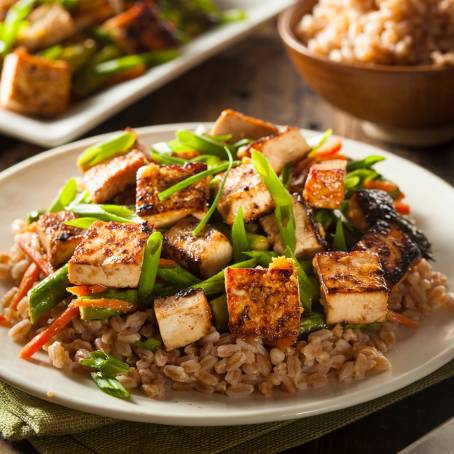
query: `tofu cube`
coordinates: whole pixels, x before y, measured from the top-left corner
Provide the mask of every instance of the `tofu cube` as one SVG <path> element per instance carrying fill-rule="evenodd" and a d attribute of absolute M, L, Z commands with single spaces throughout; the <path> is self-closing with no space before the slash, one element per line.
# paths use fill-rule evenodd
<path fill-rule="evenodd" d="M 244 163 L 239 166 L 231 170 L 228 176 L 220 199 L 217 208 L 227 224 L 232 225 L 239 208 L 242 207 L 245 222 L 249 222 L 257 219 L 268 213 L 274 209 L 274 202 L 268 190 L 262 181 L 260 176 L 251 164 Z"/>
<path fill-rule="evenodd" d="M 304 188 L 303 193 L 304 198 L 312 207 L 321 208 L 335 209 L 339 207 L 344 198 L 344 180 L 346 173 L 346 161 L 337 159 L 335 160 L 330 160 L 317 163 L 311 166 Z"/>
<path fill-rule="evenodd" d="M 253 140 L 278 133 L 278 129 L 275 125 L 257 118 L 245 115 L 231 109 L 227 109 L 222 112 L 211 129 L 210 134 L 214 136 L 219 135 L 224 135 L 228 134 L 232 135 L 231 141 L 234 142 L 246 138 Z"/>
<path fill-rule="evenodd" d="M 90 226 L 83 239 L 76 249 L 68 263 L 69 281 L 76 285 L 86 285 L 97 284 L 117 288 L 134 288 L 138 286 L 143 261 L 146 242 L 151 232 L 151 228 L 145 224 L 122 223 L 97 221 Z"/>
<path fill-rule="evenodd" d="M 161 336 L 166 349 L 168 351 L 193 343 L 211 332 L 212 326 L 212 317 L 211 308 L 202 289 L 190 289 L 192 290 L 180 292 L 173 296 L 156 298 L 154 301 L 154 309 Z"/>
<path fill-rule="evenodd" d="M 189 177 L 208 169 L 205 163 L 188 163 L 184 165 L 170 165 L 162 166 L 152 163 L 145 167 L 141 168 L 137 174 L 136 207 L 137 214 L 158 228 L 169 226 L 190 214 L 201 218 L 206 211 L 209 198 L 209 180 L 206 178 L 175 193 L 164 201 L 160 201 L 158 196 L 160 192 Z"/>
<path fill-rule="evenodd" d="M 293 194 L 293 211 L 295 218 L 295 225 L 296 243 L 295 254 L 298 259 L 305 258 L 311 258 L 317 252 L 325 250 L 326 246 L 323 229 L 319 224 L 315 222 L 314 216 L 312 210 L 302 198 L 299 194 Z M 284 248 L 280 236 L 279 228 L 274 213 L 262 218 L 260 222 L 267 235 L 273 243 L 275 251 L 280 254 L 284 254 Z"/>
<path fill-rule="evenodd" d="M 63 113 L 67 109 L 70 98 L 71 71 L 69 65 L 63 61 L 54 61 L 38 56 L 29 54 L 23 49 L 18 49 L 5 56 L 0 83 L 0 103 L 1 107 L 21 113 L 46 117 L 53 117 Z"/>
<path fill-rule="evenodd" d="M 331 252 L 319 253 L 315 255 L 313 262 L 321 284 L 322 303 L 326 314 L 327 323 L 332 324 L 343 322 L 357 324 L 364 324 L 378 322 L 382 322 L 386 320 L 389 291 L 383 275 L 383 271 L 377 254 L 367 251 L 355 251 L 350 253 L 344 252 Z"/>
<path fill-rule="evenodd" d="M 361 239 L 354 247 L 353 250 L 360 251 L 368 251 L 376 253 L 379 257 L 381 265 L 384 271 L 384 277 L 390 289 L 402 279 L 410 268 L 421 256 L 420 250 L 414 241 L 407 235 L 395 224 L 391 222 L 382 221 L 378 221 Z"/>
<path fill-rule="evenodd" d="M 135 54 L 152 50 L 158 50 L 171 48 L 177 46 L 179 42 L 172 28 L 168 24 L 160 15 L 158 10 L 152 2 L 137 2 L 134 5 L 118 15 L 108 20 L 103 24 L 102 29 L 109 33 L 122 48 L 127 53 Z"/>
<path fill-rule="evenodd" d="M 68 261 L 73 254 L 75 249 L 82 239 L 84 235 L 84 230 L 64 224 L 67 221 L 74 219 L 76 216 L 70 212 L 60 211 L 62 212 L 46 213 L 39 217 L 37 224 L 37 232 L 39 236 L 41 244 L 47 255 L 48 260 L 55 269 Z"/>
<path fill-rule="evenodd" d="M 285 165 L 296 161 L 303 158 L 311 149 L 302 134 L 299 128 L 293 127 L 291 128 L 287 128 L 282 132 L 272 136 L 265 137 L 254 142 L 248 147 L 248 150 L 254 149 L 262 152 L 268 160 L 275 172 L 279 174 Z"/>
<path fill-rule="evenodd" d="M 84 182 L 90 194 L 92 200 L 96 203 L 102 203 L 108 201 L 135 183 L 137 170 L 147 163 L 145 156 L 141 151 L 134 149 L 126 154 L 118 156 L 106 162 L 96 165 L 84 173 Z"/>
<path fill-rule="evenodd" d="M 212 276 L 229 264 L 232 258 L 233 250 L 228 238 L 221 232 L 208 225 L 204 229 L 198 237 L 193 236 L 192 232 L 197 225 L 199 221 L 191 216 L 180 221 L 164 234 L 164 251 L 166 256 L 177 261 L 180 265 L 205 278 Z"/>
<path fill-rule="evenodd" d="M 225 281 L 229 319 L 229 328 L 231 333 L 238 337 L 249 338 L 262 337 L 267 344 L 282 346 L 294 344 L 299 336 L 302 308 L 300 304 L 299 289 L 297 273 L 293 261 L 287 258 L 279 257 L 273 261 L 268 269 L 261 269 L 227 268 L 225 272 Z"/>

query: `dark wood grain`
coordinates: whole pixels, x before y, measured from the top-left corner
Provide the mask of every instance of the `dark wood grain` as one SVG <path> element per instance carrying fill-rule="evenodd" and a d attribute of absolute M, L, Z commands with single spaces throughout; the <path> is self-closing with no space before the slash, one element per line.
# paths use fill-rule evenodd
<path fill-rule="evenodd" d="M 332 108 L 305 86 L 289 62 L 272 24 L 264 27 L 241 43 L 189 72 L 158 91 L 146 97 L 91 131 L 87 136 L 119 129 L 128 126 L 136 127 L 154 124 L 213 120 L 223 108 L 229 107 L 282 124 L 292 124 L 308 128 L 323 130 L 331 126 L 338 135 L 365 141 L 390 150 L 428 169 L 454 185 L 454 144 L 417 150 L 373 142 L 364 135 L 358 121 Z M 322 453 L 326 452 L 375 453 L 395 452 L 444 421 L 454 415 L 453 379 L 406 399 L 362 420 L 289 452 Z M 0 135 L 0 171 L 41 151 L 41 148 Z M 0 452 L 33 453 L 33 448 L 26 442 L 12 444 L 0 441 Z"/>

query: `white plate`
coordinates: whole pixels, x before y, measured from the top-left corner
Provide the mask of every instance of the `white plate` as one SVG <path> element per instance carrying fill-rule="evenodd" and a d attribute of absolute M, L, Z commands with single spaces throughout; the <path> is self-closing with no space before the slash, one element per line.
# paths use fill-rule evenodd
<path fill-rule="evenodd" d="M 5 110 L 0 109 L 0 132 L 43 146 L 50 147 L 56 146 L 74 139 L 96 126 L 106 119 L 137 100 L 162 86 L 212 56 L 243 38 L 261 24 L 273 17 L 292 3 L 292 0 L 221 0 L 216 2 L 222 10 L 239 7 L 247 11 L 247 20 L 218 27 L 202 35 L 184 47 L 180 57 L 170 62 L 150 70 L 141 77 L 113 86 L 74 105 L 62 116 L 52 120 L 46 120 L 29 117 Z"/>
<path fill-rule="evenodd" d="M 454 358 L 454 319 L 451 312 L 443 310 L 424 320 L 420 329 L 412 336 L 405 336 L 389 355 L 393 366 L 392 370 L 349 385 L 334 385 L 318 390 L 309 390 L 290 395 L 283 393 L 268 399 L 258 395 L 240 400 L 219 396 L 207 396 L 196 393 L 174 393 L 170 401 L 155 401 L 143 396 L 134 396 L 131 402 L 122 401 L 101 393 L 88 378 L 65 374 L 48 366 L 44 353 L 38 357 L 43 363 L 18 360 L 19 345 L 14 344 L 8 339 L 7 330 L 0 328 L 0 343 L 3 347 L 3 353 L 0 357 L 0 377 L 35 396 L 76 409 L 121 419 L 177 425 L 231 425 L 263 422 L 310 416 L 347 407 L 379 397 L 403 387 L 427 375 Z M 454 282 L 454 237 L 453 233 L 454 213 L 451 207 L 454 200 L 454 189 L 434 175 L 412 163 L 371 146 L 345 139 L 344 151 L 350 156 L 358 158 L 377 153 L 383 154 L 388 159 L 379 165 L 380 170 L 388 177 L 398 182 L 407 196 L 418 222 L 433 242 L 437 269 L 447 274 L 451 282 Z M 10 222 L 32 210 L 48 206 L 64 180 L 77 173 L 75 160 L 81 150 L 104 135 L 57 148 L 20 163 L 0 174 L 0 250 L 8 249 L 12 241 Z M 143 142 L 148 144 L 171 139 L 175 130 L 181 128 L 195 128 L 194 124 L 144 127 L 137 130 Z M 55 395 L 51 398 L 47 397 L 48 390 Z"/>

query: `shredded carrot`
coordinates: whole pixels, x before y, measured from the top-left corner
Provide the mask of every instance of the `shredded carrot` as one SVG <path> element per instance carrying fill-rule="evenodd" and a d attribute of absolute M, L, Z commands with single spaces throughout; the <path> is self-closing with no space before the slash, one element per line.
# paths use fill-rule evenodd
<path fill-rule="evenodd" d="M 402 314 L 394 312 L 395 311 L 388 310 L 387 317 L 388 320 L 396 323 L 400 324 L 409 328 L 415 329 L 418 328 L 418 322 Z"/>
<path fill-rule="evenodd" d="M 72 304 L 77 307 L 99 308 L 103 308 L 123 312 L 128 312 L 134 309 L 136 306 L 126 301 L 118 299 L 102 298 L 97 299 L 79 299 L 75 300 Z"/>
<path fill-rule="evenodd" d="M 378 189 L 383 190 L 387 192 L 393 192 L 398 190 L 398 186 L 396 184 L 389 181 L 381 180 L 370 180 L 364 182 L 364 187 L 368 189 Z"/>
<path fill-rule="evenodd" d="M 410 205 L 403 203 L 399 201 L 396 201 L 395 204 L 395 208 L 397 212 L 403 215 L 407 215 L 410 214 L 411 210 Z"/>
<path fill-rule="evenodd" d="M 37 234 L 27 232 L 17 235 L 16 236 L 16 242 L 20 249 L 30 257 L 42 271 L 46 276 L 52 273 L 53 269 L 47 258 L 41 253 L 39 249 L 40 245 L 39 240 Z"/>
<path fill-rule="evenodd" d="M 177 264 L 174 260 L 166 258 L 160 258 L 159 262 L 159 266 L 164 267 L 172 267 L 177 265 Z"/>
<path fill-rule="evenodd" d="M 19 355 L 23 359 L 29 359 L 46 344 L 50 342 L 55 336 L 59 332 L 71 322 L 75 318 L 79 315 L 79 308 L 72 305 L 70 305 L 58 318 L 54 320 L 52 324 L 48 326 L 45 330 L 38 334 L 24 346 Z"/>
<path fill-rule="evenodd" d="M 332 160 L 347 160 L 347 157 L 343 155 L 339 154 L 334 154 L 336 155 L 324 155 L 318 156 L 317 154 L 314 158 L 314 161 L 317 162 L 327 161 Z"/>
<path fill-rule="evenodd" d="M 107 287 L 103 285 L 97 284 L 93 284 L 95 285 L 83 285 L 68 287 L 66 290 L 70 293 L 77 296 L 85 296 L 93 294 L 101 293 L 107 290 Z"/>
<path fill-rule="evenodd" d="M 0 314 L 0 326 L 6 327 L 8 328 L 12 326 L 12 324 L 4 315 Z"/>
<path fill-rule="evenodd" d="M 31 263 L 24 274 L 20 283 L 18 290 L 15 295 L 10 305 L 11 309 L 16 310 L 19 302 L 26 296 L 28 292 L 39 278 L 40 273 L 40 269 L 35 263 Z"/>

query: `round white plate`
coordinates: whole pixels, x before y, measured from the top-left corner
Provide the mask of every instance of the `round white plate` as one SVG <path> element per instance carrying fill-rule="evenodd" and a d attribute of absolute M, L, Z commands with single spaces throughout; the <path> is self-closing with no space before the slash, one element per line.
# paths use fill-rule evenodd
<path fill-rule="evenodd" d="M 403 387 L 429 374 L 454 358 L 454 319 L 452 311 L 442 310 L 424 320 L 419 330 L 412 335 L 405 334 L 388 357 L 393 365 L 392 370 L 349 385 L 331 385 L 318 390 L 307 390 L 292 395 L 281 393 L 269 398 L 258 395 L 244 399 L 231 399 L 220 395 L 206 396 L 199 393 L 173 393 L 168 401 L 157 401 L 138 395 L 133 397 L 130 402 L 119 400 L 100 392 L 90 380 L 74 374 L 66 374 L 49 366 L 45 354 L 37 355 L 37 361 L 29 362 L 18 359 L 19 346 L 9 340 L 6 329 L 0 328 L 0 340 L 3 352 L 0 357 L 0 378 L 35 396 L 75 409 L 121 419 L 177 425 L 232 425 L 264 422 L 310 416 L 347 407 L 379 397 Z M 454 191 L 451 186 L 417 165 L 371 146 L 345 139 L 344 152 L 351 157 L 360 158 L 370 154 L 383 154 L 387 159 L 377 167 L 389 178 L 398 182 L 407 197 L 419 224 L 433 242 L 437 269 L 445 273 L 454 283 L 454 213 L 453 209 Z M 83 148 L 105 136 L 100 136 L 60 147 L 25 161 L 0 174 L 0 250 L 7 250 L 11 244 L 10 222 L 17 218 L 22 218 L 31 210 L 48 206 L 65 179 L 78 173 L 75 163 L 77 155 Z M 142 128 L 137 130 L 143 143 L 149 144 L 170 139 L 178 128 L 195 128 L 195 123 Z M 49 391 L 54 397 L 48 397 Z"/>

